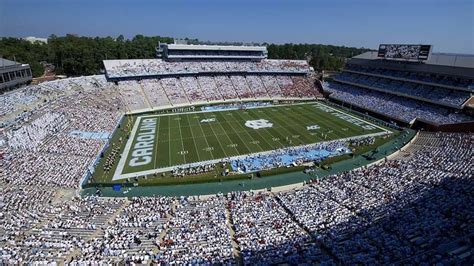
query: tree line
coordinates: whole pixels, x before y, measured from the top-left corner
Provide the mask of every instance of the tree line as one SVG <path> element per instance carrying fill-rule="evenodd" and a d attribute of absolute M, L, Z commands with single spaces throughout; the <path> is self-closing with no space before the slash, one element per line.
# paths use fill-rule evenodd
<path fill-rule="evenodd" d="M 137 59 L 154 58 L 156 53 L 155 49 L 158 43 L 173 43 L 173 38 L 169 37 L 137 35 L 129 40 L 120 35 L 116 38 L 110 37 L 81 37 L 73 35 L 68 35 L 60 37 L 51 34 L 47 43 L 36 42 L 32 43 L 18 38 L 0 38 L 0 57 L 23 63 L 28 63 L 31 67 L 34 77 L 42 76 L 45 64 L 54 64 L 56 74 L 63 74 L 69 76 L 91 75 L 102 73 L 103 67 L 102 61 L 106 59 Z M 262 43 L 268 47 L 268 57 L 272 59 L 300 59 L 309 60 L 310 65 L 317 70 L 337 70 L 342 68 L 346 59 L 358 54 L 368 51 L 368 49 L 339 46 L 315 44 L 272 44 Z M 185 39 L 190 43 L 197 44 L 201 43 L 212 44 L 209 42 L 202 42 L 196 39 Z M 225 43 L 229 44 L 243 44 L 241 43 Z"/>

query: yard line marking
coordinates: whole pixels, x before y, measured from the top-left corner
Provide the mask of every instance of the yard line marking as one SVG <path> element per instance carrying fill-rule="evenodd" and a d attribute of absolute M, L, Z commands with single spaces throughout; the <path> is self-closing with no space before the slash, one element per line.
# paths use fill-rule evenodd
<path fill-rule="evenodd" d="M 298 108 L 293 108 L 295 109 L 284 113 L 289 120 L 295 120 L 303 118 L 307 118 L 307 119 L 312 121 L 314 118 L 314 117 L 303 115 L 302 115 L 295 110 Z M 285 128 L 285 130 L 290 134 L 286 137 L 299 138 L 300 133 L 299 135 L 298 132 L 295 134 Z M 303 135 L 303 138 L 300 138 L 306 142 L 310 142 L 313 140 L 307 137 L 308 136 Z M 279 116 L 278 116 L 274 118 L 278 120 L 282 120 L 283 119 Z M 282 110 L 278 110 L 278 114 L 281 115 L 283 115 L 284 114 L 280 111 Z M 301 126 L 301 123 L 296 123 L 295 126 Z M 297 136 L 299 137 L 294 137 Z"/>
<path fill-rule="evenodd" d="M 234 143 L 230 138 L 227 133 L 225 129 L 223 128 L 222 123 L 218 122 L 220 123 L 218 123 L 220 127 L 221 127 L 224 132 L 223 136 L 224 134 L 227 137 L 231 144 L 235 144 Z M 232 147 L 235 149 L 237 155 L 241 154 L 240 153 L 237 149 L 236 147 Z M 224 119 L 225 121 L 225 118 Z M 211 126 L 212 128 L 212 125 Z"/>
<path fill-rule="evenodd" d="M 365 123 L 373 126 L 385 132 L 389 133 L 393 133 L 393 132 L 384 128 L 374 124 L 370 122 L 355 116 L 350 114 L 351 113 L 344 112 L 342 111 L 320 102 L 313 102 L 313 104 L 309 104 L 315 107 L 317 107 L 314 105 L 319 105 L 333 110 L 340 113 L 350 116 L 355 119 L 356 119 Z"/>
<path fill-rule="evenodd" d="M 293 126 L 289 125 L 287 126 L 273 126 L 272 129 L 280 129 L 293 128 Z M 226 133 L 222 134 L 223 133 L 217 133 L 215 134 L 199 136 L 199 137 L 203 137 L 220 136 L 225 136 Z M 247 133 L 250 131 L 244 130 L 234 130 L 233 134 L 234 133 Z M 169 140 L 173 141 L 177 141 L 181 139 L 181 138 L 174 138 Z M 192 137 L 184 137 L 186 138 L 182 138 L 182 139 L 186 140 L 188 139 L 192 139 Z M 158 142 L 167 142 L 167 140 L 162 140 Z M 281 137 L 276 137 L 279 138 L 280 138 L 281 141 Z M 282 135 L 280 136 L 284 136 L 286 135 Z M 269 134 L 271 135 L 270 132 Z M 295 134 L 290 134 L 293 135 Z"/>
<path fill-rule="evenodd" d="M 173 165 L 172 164 L 171 161 L 171 134 L 170 130 L 171 132 L 171 127 L 169 127 L 168 143 L 169 149 L 169 166 Z M 170 125 L 171 116 L 169 116 L 168 119 L 168 125 Z"/>
<path fill-rule="evenodd" d="M 287 124 L 291 125 L 288 127 L 292 128 L 293 123 L 286 123 L 286 121 L 276 117 L 269 115 L 267 116 L 271 118 L 271 119 L 278 120 L 280 120 L 278 121 L 283 124 Z M 273 127 L 276 128 L 281 128 L 287 132 L 286 137 L 294 135 L 286 128 L 287 127 L 281 126 L 279 127 Z M 288 143 L 283 144 L 282 142 L 279 143 L 283 145 L 283 147 L 287 147 L 288 145 Z M 277 109 L 278 113 L 280 113 L 279 110 L 278 111 Z M 296 125 L 296 124 L 297 123 L 293 124 Z M 284 136 L 283 133 L 282 136 Z"/>
<path fill-rule="evenodd" d="M 254 140 L 254 137 L 250 135 L 249 131 L 244 128 L 244 126 L 240 123 L 235 123 L 237 124 L 242 128 L 243 128 L 245 133 L 253 140 Z M 236 119 L 236 121 L 244 121 L 247 119 L 245 119 L 241 116 L 240 116 L 238 112 L 236 114 L 242 119 Z M 263 149 L 258 143 L 257 145 L 260 149 L 261 151 L 265 151 L 265 149 Z M 252 151 L 252 149 L 249 149 L 249 151 Z"/>
<path fill-rule="evenodd" d="M 279 147 L 274 147 L 272 143 L 269 143 L 270 140 L 271 139 L 274 143 L 276 141 L 272 140 L 276 137 L 268 131 L 261 131 L 257 130 L 257 133 L 261 136 L 265 143 L 266 143 L 275 149 Z M 263 134 L 260 132 L 264 132 L 268 135 L 269 135 L 270 139 L 266 138 L 267 137 L 263 137 Z M 277 129 L 281 127 L 282 126 L 272 126 L 271 129 Z M 278 148 L 286 147 L 285 146 L 282 142 L 278 141 L 280 144 L 282 146 Z M 269 115 L 267 115 L 269 117 L 268 121 L 269 120 L 274 122 L 274 119 L 271 119 Z M 261 116 L 255 116 L 257 118 Z M 265 116 L 267 116 L 266 115 L 262 115 Z M 252 116 L 251 114 L 250 116 Z"/>
<path fill-rule="evenodd" d="M 250 153 L 252 150 L 248 147 L 246 143 L 241 137 L 239 133 L 243 133 L 243 131 L 241 131 L 235 130 L 235 129 L 232 122 L 230 124 L 228 121 L 224 116 L 225 123 L 226 122 L 231 125 L 231 127 L 233 131 L 239 138 Z M 231 114 L 233 117 L 233 114 L 232 113 L 228 113 Z M 246 130 L 245 132 L 247 132 Z"/>
<path fill-rule="evenodd" d="M 281 141 L 280 137 L 276 136 L 269 131 L 271 130 L 267 130 L 266 132 L 270 137 L 273 142 L 278 142 L 282 148 L 287 146 L 282 142 Z M 280 136 L 282 137 L 285 136 L 278 132 L 278 129 L 281 128 L 292 127 L 292 124 L 290 123 L 284 123 L 288 125 L 289 126 L 272 126 L 271 129 L 275 129 Z M 263 116 L 269 120 L 271 121 L 274 120 L 270 114 L 265 113 Z M 267 139 L 265 139 L 265 142 L 267 142 Z M 274 110 L 276 109 L 271 109 Z M 297 122 L 296 124 L 298 124 Z"/>
<path fill-rule="evenodd" d="M 180 125 L 181 118 L 182 117 L 179 117 L 180 119 L 178 119 L 178 124 L 179 128 L 180 136 L 182 147 L 182 151 L 184 151 L 184 145 L 183 138 Z M 184 159 L 184 163 L 186 164 L 186 153 L 181 154 L 183 155 Z"/>
<path fill-rule="evenodd" d="M 342 127 L 344 123 L 348 123 L 354 126 L 352 123 L 347 122 L 331 113 L 326 112 L 322 115 L 326 115 L 331 118 L 331 121 L 322 119 L 320 122 L 324 127 L 329 128 L 333 128 L 336 126 Z M 331 138 L 341 138 L 345 136 L 345 133 L 339 130 L 334 131 L 332 130 L 328 130 L 330 131 L 324 132 Z M 298 113 L 304 117 L 308 117 L 308 116 L 305 111 L 296 110 L 297 114 Z M 305 110 L 310 111 L 313 109 L 311 108 L 317 108 L 313 105 L 309 105 L 304 107 Z"/>
<path fill-rule="evenodd" d="M 205 133 L 199 120 L 199 117 L 198 120 L 198 124 L 200 128 L 204 138 L 206 142 L 207 147 L 211 147 L 210 146 L 207 139 L 207 135 Z M 212 152 L 212 151 L 214 149 L 210 150 L 212 158 L 215 159 L 215 157 L 213 153 Z"/>
<path fill-rule="evenodd" d="M 197 147 L 196 143 L 195 139 L 196 140 L 196 138 L 194 136 L 192 129 L 194 127 L 190 126 L 190 129 L 192 137 L 194 141 L 193 142 L 197 153 L 198 161 L 201 161 L 199 154 L 200 153 Z M 186 116 L 189 126 L 190 125 L 190 121 L 188 116 Z"/>
<path fill-rule="evenodd" d="M 212 127 L 212 125 L 209 125 L 209 126 L 215 137 L 218 141 L 218 142 L 224 153 L 225 157 L 228 157 L 227 152 L 226 154 L 225 150 L 215 132 Z"/>

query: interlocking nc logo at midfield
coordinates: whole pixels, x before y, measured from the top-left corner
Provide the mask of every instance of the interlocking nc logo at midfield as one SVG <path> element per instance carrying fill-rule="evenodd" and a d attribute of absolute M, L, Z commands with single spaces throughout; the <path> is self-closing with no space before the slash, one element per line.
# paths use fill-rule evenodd
<path fill-rule="evenodd" d="M 269 120 L 264 119 L 261 119 L 257 120 L 250 120 L 245 122 L 245 126 L 250 127 L 248 128 L 258 129 L 265 128 L 269 128 L 273 126 L 273 122 L 272 124 Z"/>

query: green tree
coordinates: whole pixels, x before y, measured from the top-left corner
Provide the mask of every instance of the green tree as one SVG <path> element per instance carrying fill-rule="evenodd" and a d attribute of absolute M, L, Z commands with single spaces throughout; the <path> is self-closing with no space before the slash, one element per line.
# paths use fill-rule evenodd
<path fill-rule="evenodd" d="M 87 75 L 103 73 L 103 59 L 134 59 L 155 58 L 157 42 L 172 43 L 173 39 L 169 37 L 136 35 L 131 39 L 127 39 L 121 34 L 117 38 L 109 37 L 81 37 L 73 35 L 60 36 L 52 35 L 48 39 L 48 43 L 31 43 L 25 40 L 14 38 L 0 38 L 0 56 L 7 59 L 29 64 L 35 77 L 41 76 L 44 71 L 42 62 L 52 63 L 56 68 L 56 73 L 71 76 Z M 311 59 L 309 64 L 317 70 L 337 70 L 342 68 L 346 59 L 358 54 L 368 51 L 368 49 L 339 46 L 315 44 L 267 44 L 268 54 L 269 59 L 297 59 L 302 60 Z M 203 42 L 196 39 L 187 39 L 189 43 L 200 44 L 243 45 L 238 42 L 234 43 L 226 42 L 219 43 Z"/>

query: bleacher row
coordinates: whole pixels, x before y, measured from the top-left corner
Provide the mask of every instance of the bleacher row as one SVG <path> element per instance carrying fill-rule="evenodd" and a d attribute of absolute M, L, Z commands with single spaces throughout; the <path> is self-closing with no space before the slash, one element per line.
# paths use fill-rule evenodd
<path fill-rule="evenodd" d="M 474 120 L 473 118 L 461 112 L 465 104 L 472 98 L 474 90 L 474 80 L 470 79 L 446 75 L 397 70 L 385 68 L 360 65 L 348 62 L 343 72 L 334 77 L 335 82 L 325 83 L 324 89 L 331 94 L 330 98 L 381 114 L 403 122 L 410 123 L 416 118 L 435 124 L 449 124 L 470 121 Z"/>
<path fill-rule="evenodd" d="M 474 91 L 474 81 L 472 80 L 441 75 L 433 75 L 414 72 L 396 70 L 390 69 L 378 68 L 353 64 L 348 64 L 345 66 L 345 70 L 348 71 L 360 72 L 361 74 L 378 75 L 394 78 L 431 83 L 432 86 L 437 86 L 441 87 L 450 86 L 462 89 Z"/>
<path fill-rule="evenodd" d="M 104 62 L 108 78 L 139 77 L 150 76 L 185 74 L 210 73 L 228 73 L 235 72 L 240 73 L 244 72 L 259 73 L 291 73 L 295 72 L 302 73 L 309 73 L 309 68 L 308 63 L 304 60 L 276 60 L 264 59 L 258 62 L 246 61 L 184 61 L 180 62 L 166 61 L 159 59 L 144 59 L 140 60 L 106 60 Z"/>
<path fill-rule="evenodd" d="M 235 265 L 242 261 L 244 265 L 277 264 L 281 263 L 296 264 L 302 263 L 321 264 L 421 264 L 438 265 L 472 263 L 474 251 L 474 210 L 472 205 L 474 186 L 471 162 L 474 148 L 473 134 L 433 133 L 421 132 L 413 142 L 393 159 L 379 164 L 316 180 L 299 189 L 276 193 L 260 192 L 237 192 L 200 199 L 195 198 L 147 197 L 128 199 L 117 199 L 90 197 L 68 201 L 58 200 L 61 186 L 45 184 L 35 185 L 34 179 L 26 186 L 19 181 L 16 186 L 3 185 L 10 177 L 2 177 L 0 189 L 0 264 L 41 264 L 68 263 L 75 265 L 131 263 L 177 265 L 207 265 L 212 264 Z"/>
<path fill-rule="evenodd" d="M 331 93 L 329 97 L 357 107 L 369 110 L 404 122 L 409 123 L 416 118 L 422 119 L 428 122 L 439 124 L 449 124 L 474 120 L 470 116 L 452 111 L 447 108 L 413 99 L 368 89 L 357 86 L 332 82 L 325 82 L 323 86 L 325 91 Z"/>
<path fill-rule="evenodd" d="M 385 92 L 401 94 L 408 97 L 414 97 L 417 99 L 430 101 L 438 104 L 445 105 L 457 108 L 461 108 L 462 104 L 472 96 L 469 92 L 450 89 L 441 87 L 437 87 L 413 82 L 408 82 L 386 78 L 377 77 L 366 75 L 351 73 L 347 72 L 343 72 L 335 78 L 337 81 L 348 82 L 359 84 Z"/>
<path fill-rule="evenodd" d="M 118 82 L 118 90 L 129 110 L 136 110 L 160 107 L 165 107 L 214 102 L 219 102 L 241 100 L 266 99 L 311 98 L 320 97 L 321 95 L 314 85 L 313 81 L 305 76 L 267 75 L 250 75 L 246 76 L 238 75 L 230 76 L 202 76 L 194 77 L 188 76 L 175 78 L 147 79 L 138 81 L 132 80 Z"/>

